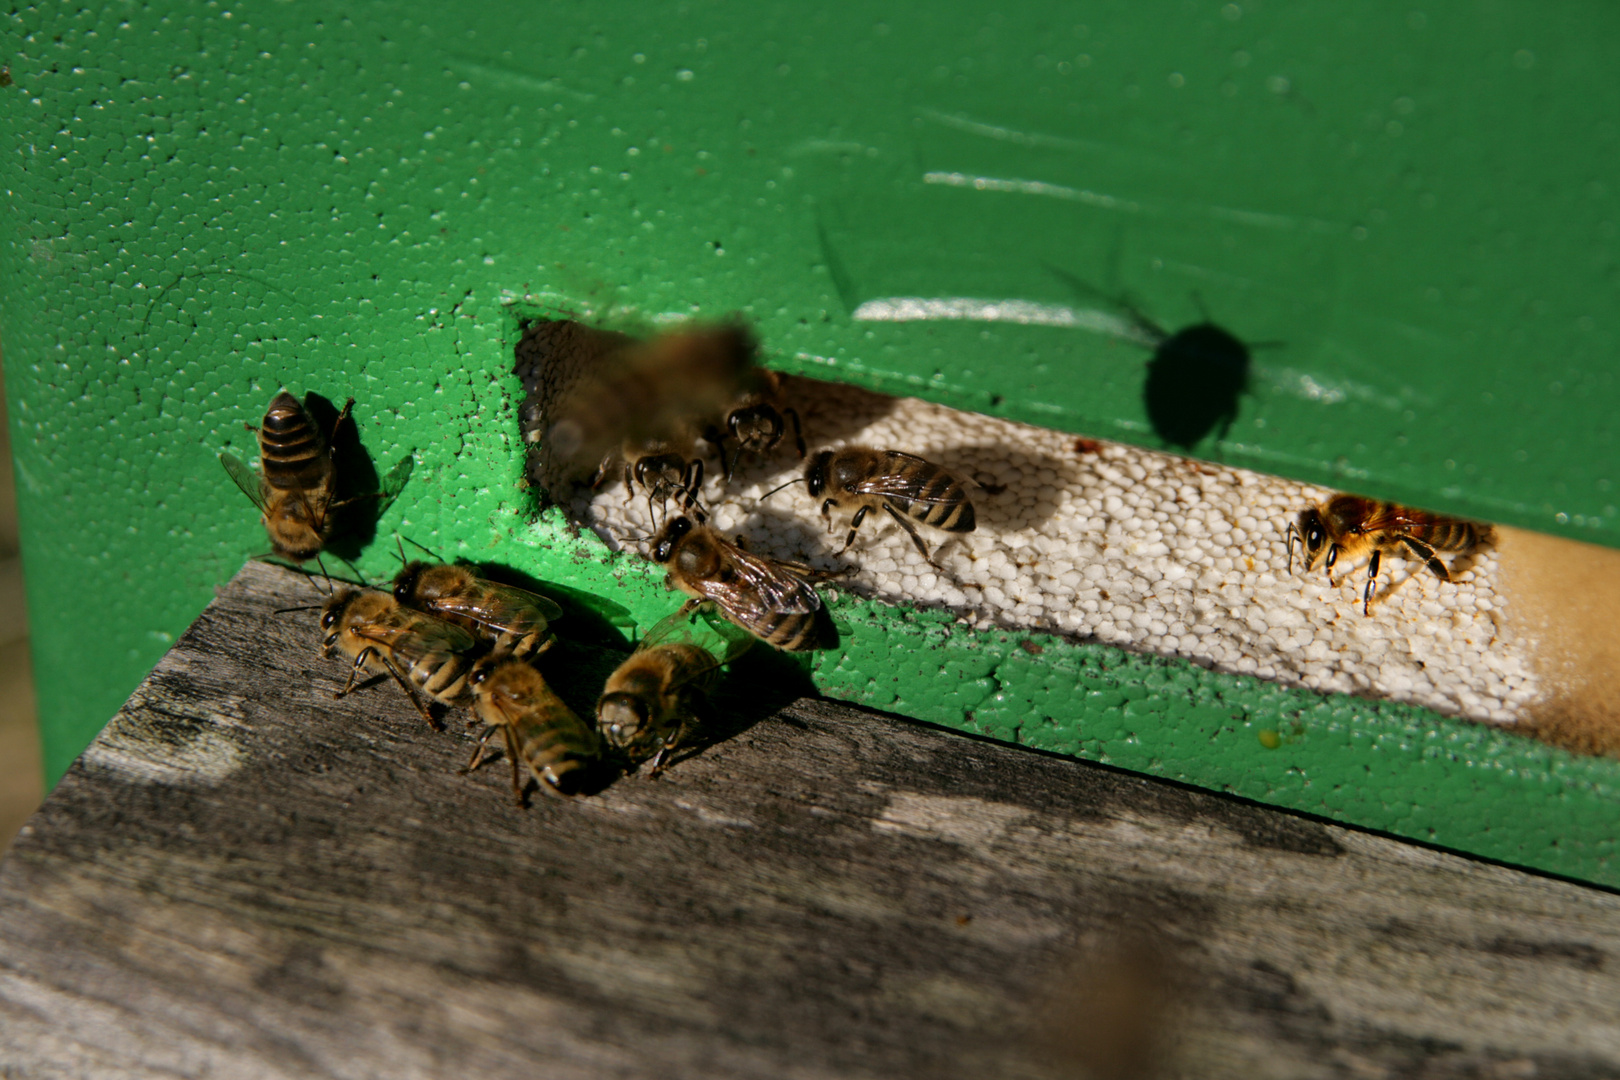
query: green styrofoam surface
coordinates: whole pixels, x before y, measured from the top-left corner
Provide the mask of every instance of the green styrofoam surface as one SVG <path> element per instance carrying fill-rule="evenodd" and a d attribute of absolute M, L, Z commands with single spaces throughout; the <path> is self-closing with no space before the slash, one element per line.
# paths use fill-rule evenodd
<path fill-rule="evenodd" d="M 756 321 L 776 366 L 1153 446 L 1141 400 L 1145 354 L 1136 344 L 1080 328 L 973 322 L 863 323 L 854 309 L 882 297 L 970 297 L 1088 308 L 1119 295 L 1170 329 L 1210 316 L 1255 346 L 1253 388 L 1226 443 L 1197 448 L 1231 463 L 1619 545 L 1613 465 L 1620 391 L 1613 368 L 1620 107 L 1607 43 L 1620 11 L 1604 5 L 1426 6 L 1040 4 L 1014 11 L 850 5 L 249 4 L 22 5 L 6 17 L 13 85 L 0 89 L 5 256 L 0 301 L 48 773 L 59 774 L 264 534 L 214 455 L 252 449 L 244 431 L 280 385 L 355 399 L 361 437 L 380 463 L 416 449 L 416 476 L 383 525 L 453 552 L 603 584 L 596 557 L 530 521 L 511 397 L 512 300 L 623 321 L 742 311 Z M 1039 658 L 993 636 L 949 634 L 929 616 L 873 615 L 850 605 L 848 647 L 817 662 L 817 682 L 831 694 L 1611 884 L 1614 767 L 1411 710 L 1302 694 L 1056 641 Z M 616 566 L 609 575 L 636 581 L 646 617 L 657 590 L 640 567 Z M 391 559 L 378 545 L 360 566 L 381 575 Z M 95 597 L 94 622 L 61 598 Z"/>

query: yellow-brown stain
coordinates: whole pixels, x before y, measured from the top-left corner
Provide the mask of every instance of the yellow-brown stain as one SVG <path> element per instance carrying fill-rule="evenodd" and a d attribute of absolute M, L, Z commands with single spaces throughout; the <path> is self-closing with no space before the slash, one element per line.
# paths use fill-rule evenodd
<path fill-rule="evenodd" d="M 1577 752 L 1620 756 L 1620 551 L 1500 526 L 1497 539 L 1502 590 L 1509 600 L 1504 615 L 1509 629 L 1530 647 L 1529 654 L 1546 690 L 1532 707 L 1530 729 L 1539 738 Z"/>

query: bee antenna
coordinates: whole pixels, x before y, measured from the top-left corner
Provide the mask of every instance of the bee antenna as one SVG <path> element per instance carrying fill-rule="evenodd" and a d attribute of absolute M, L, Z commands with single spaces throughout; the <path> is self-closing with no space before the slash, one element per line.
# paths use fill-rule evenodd
<path fill-rule="evenodd" d="M 307 605 L 301 606 L 279 609 L 273 613 L 277 615 L 287 613 L 303 611 L 320 610 L 323 605 Z"/>
<path fill-rule="evenodd" d="M 758 502 L 763 502 L 774 494 L 795 483 L 807 482 L 806 477 L 800 476 L 788 481 L 759 497 Z"/>
<path fill-rule="evenodd" d="M 433 550 L 408 537 L 404 537 L 403 539 L 441 563 L 446 561 L 443 557 Z M 401 547 L 401 558 L 403 563 L 402 545 Z M 399 534 L 396 534 L 396 540 L 399 540 Z"/>
<path fill-rule="evenodd" d="M 322 575 L 326 580 L 327 585 L 326 592 L 329 597 L 335 591 L 332 582 L 330 575 L 327 571 L 321 558 L 318 552 L 316 556 L 317 563 L 320 568 Z M 309 579 L 314 586 L 314 580 L 313 576 L 304 571 Z"/>

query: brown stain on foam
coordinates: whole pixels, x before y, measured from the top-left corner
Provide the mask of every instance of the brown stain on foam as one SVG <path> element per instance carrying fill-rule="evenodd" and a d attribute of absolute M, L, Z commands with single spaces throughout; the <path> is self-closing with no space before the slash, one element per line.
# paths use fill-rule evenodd
<path fill-rule="evenodd" d="M 1504 618 L 1517 638 L 1528 644 L 1531 660 L 1545 688 L 1525 727 L 1543 740 L 1577 752 L 1620 756 L 1620 551 L 1500 526 L 1497 541 L 1502 590 L 1508 599 Z"/>

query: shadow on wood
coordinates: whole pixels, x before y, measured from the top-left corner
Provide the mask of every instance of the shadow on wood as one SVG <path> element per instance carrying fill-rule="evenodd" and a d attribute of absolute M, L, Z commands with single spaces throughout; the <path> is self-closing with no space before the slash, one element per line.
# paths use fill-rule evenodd
<path fill-rule="evenodd" d="M 456 775 L 473 748 L 471 732 L 432 733 L 400 694 L 331 700 L 345 665 L 322 659 L 304 623 L 272 612 L 300 601 L 307 586 L 294 572 L 255 562 L 224 588 L 30 821 L 0 873 L 0 1060 L 19 1075 L 334 1077 L 1026 1077 L 1162 1073 L 1190 1077 L 1421 1075 L 1620 1076 L 1612 1007 L 1620 992 L 1620 897 L 1094 766 L 806 698 L 755 719 L 652 781 L 633 774 L 594 796 L 513 807 L 508 784 Z M 572 704 L 585 702 L 611 651 L 566 645 Z M 1155 982 L 1120 942 L 1146 933 L 1173 973 Z M 1170 1007 L 1173 1043 L 1118 1016 Z M 795 688 L 782 677 L 772 698 L 741 692 L 762 714 Z"/>

